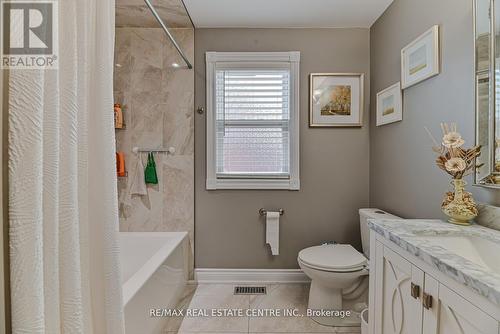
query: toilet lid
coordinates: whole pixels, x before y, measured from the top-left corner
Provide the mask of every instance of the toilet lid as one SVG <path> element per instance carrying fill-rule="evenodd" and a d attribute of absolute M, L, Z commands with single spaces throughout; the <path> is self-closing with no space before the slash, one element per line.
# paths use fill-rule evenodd
<path fill-rule="evenodd" d="M 361 269 L 367 264 L 367 260 L 363 255 L 350 245 L 346 244 L 336 244 L 334 245 L 323 245 L 307 248 L 300 251 L 298 257 L 305 264 L 320 268 L 342 271 L 353 271 Z"/>

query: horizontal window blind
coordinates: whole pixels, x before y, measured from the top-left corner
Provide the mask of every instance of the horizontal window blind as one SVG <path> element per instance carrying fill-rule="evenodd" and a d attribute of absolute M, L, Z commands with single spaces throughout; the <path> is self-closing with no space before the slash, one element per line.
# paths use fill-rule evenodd
<path fill-rule="evenodd" d="M 289 129 L 290 113 L 290 71 L 286 69 L 244 70 L 216 70 L 216 169 L 217 177 L 222 178 L 241 177 L 254 178 L 279 177 L 288 178 L 290 171 L 290 137 Z"/>
<path fill-rule="evenodd" d="M 494 116 L 496 120 L 500 120 L 500 69 L 495 69 L 495 100 L 496 104 L 495 109 L 496 115 Z M 496 138 L 500 138 L 500 128 L 496 126 Z M 500 59 L 497 58 L 498 62 Z"/>

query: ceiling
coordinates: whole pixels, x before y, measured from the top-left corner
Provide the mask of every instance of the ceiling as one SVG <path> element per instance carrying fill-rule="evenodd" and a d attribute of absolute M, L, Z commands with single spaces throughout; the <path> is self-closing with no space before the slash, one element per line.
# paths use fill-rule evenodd
<path fill-rule="evenodd" d="M 231 27 L 254 28 L 341 28 L 360 27 L 369 28 L 394 0 L 184 0 L 185 5 L 196 28 L 218 28 Z"/>
<path fill-rule="evenodd" d="M 149 9 L 145 4 L 143 0 L 116 0 L 116 12 L 115 25 L 118 27 L 141 27 L 156 28 L 160 27 L 158 23 Z M 188 14 L 187 13 L 182 0 L 150 0 L 167 27 L 176 28 L 192 28 L 192 24 Z"/>

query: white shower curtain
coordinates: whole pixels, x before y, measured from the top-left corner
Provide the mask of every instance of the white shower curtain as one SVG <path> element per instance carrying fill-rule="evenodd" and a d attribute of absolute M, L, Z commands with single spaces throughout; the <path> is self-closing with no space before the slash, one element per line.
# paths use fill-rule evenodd
<path fill-rule="evenodd" d="M 113 117 L 113 65 L 115 0 L 59 0 L 59 70 L 14 70 L 10 72 L 9 99 L 9 192 L 12 322 L 13 333 L 66 333 L 103 334 L 124 332 L 120 274 L 117 239 L 118 220 Z"/>

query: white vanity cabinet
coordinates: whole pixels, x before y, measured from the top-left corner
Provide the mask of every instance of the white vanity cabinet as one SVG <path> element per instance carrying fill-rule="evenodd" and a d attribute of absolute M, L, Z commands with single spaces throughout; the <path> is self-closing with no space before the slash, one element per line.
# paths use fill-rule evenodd
<path fill-rule="evenodd" d="M 453 281 L 440 272 L 404 250 L 392 242 L 372 231 L 370 236 L 371 241 L 370 281 L 369 322 L 370 334 L 500 334 L 500 308 L 465 286 Z"/>
<path fill-rule="evenodd" d="M 376 330 L 375 333 L 401 333 L 416 334 L 421 332 L 419 329 L 422 323 L 422 317 L 421 304 L 411 296 L 412 288 L 414 294 L 417 286 L 422 285 L 424 276 L 423 272 L 414 266 L 408 261 L 380 243 L 377 245 L 376 254 L 375 288 L 369 290 L 375 292 L 375 314 L 374 321 Z"/>
<path fill-rule="evenodd" d="M 432 318 L 433 322 L 428 333 L 451 334 L 459 333 L 484 334 L 492 334 L 499 333 L 499 322 L 463 298 L 458 294 L 442 284 L 439 284 L 439 288 L 437 304 L 434 311 L 435 315 Z"/>

